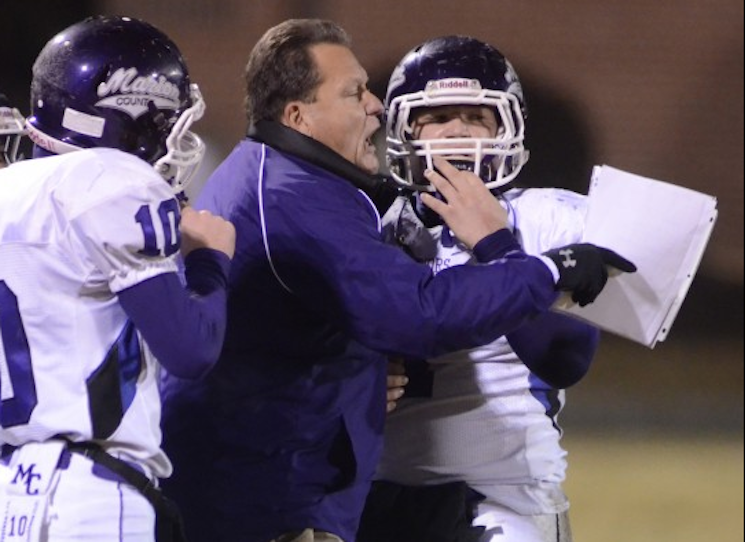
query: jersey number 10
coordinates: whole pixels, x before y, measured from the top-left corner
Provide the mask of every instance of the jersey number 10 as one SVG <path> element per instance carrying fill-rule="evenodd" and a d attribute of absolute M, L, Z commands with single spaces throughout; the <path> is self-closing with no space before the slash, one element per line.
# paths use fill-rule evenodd
<path fill-rule="evenodd" d="M 140 224 L 144 237 L 144 247 L 140 252 L 147 256 L 154 257 L 162 255 L 169 256 L 178 251 L 180 244 L 179 218 L 180 216 L 179 205 L 176 199 L 163 200 L 159 205 L 157 214 L 162 229 L 164 245 L 162 250 L 158 245 L 158 240 L 151 211 L 149 205 L 142 205 L 135 216 L 136 222 Z"/>
<path fill-rule="evenodd" d="M 6 428 L 28 423 L 33 410 L 38 403 L 31 362 L 30 350 L 18 307 L 17 298 L 4 281 L 0 281 L 0 342 L 4 352 L 4 358 L 7 362 L 7 366 L 2 368 L 2 376 L 7 376 L 10 381 L 5 388 L 12 387 L 12 396 L 3 400 L 0 409 L 0 423 Z"/>

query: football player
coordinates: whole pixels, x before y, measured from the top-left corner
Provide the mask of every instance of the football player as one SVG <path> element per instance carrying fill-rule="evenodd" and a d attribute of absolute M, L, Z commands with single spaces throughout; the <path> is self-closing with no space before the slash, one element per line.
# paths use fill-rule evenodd
<path fill-rule="evenodd" d="M 47 43 L 34 62 L 27 129 L 34 144 L 33 157 L 0 171 L 0 366 L 2 378 L 0 504 L 0 539 L 47 540 L 154 541 L 157 520 L 158 540 L 166 540 L 165 530 L 177 528 L 177 519 L 158 491 L 158 479 L 171 475 L 171 463 L 161 449 L 159 375 L 161 365 L 184 378 L 198 378 L 210 370 L 220 350 L 225 327 L 227 277 L 236 237 L 232 224 L 209 213 L 180 208 L 178 198 L 202 157 L 203 145 L 189 127 L 203 115 L 204 103 L 177 46 L 164 33 L 147 23 L 133 18 L 100 16 L 86 19 L 63 30 Z M 179 255 L 184 257 L 186 289 L 182 284 L 177 265 Z"/>
<path fill-rule="evenodd" d="M 409 360 L 406 364 L 411 382 L 407 394 L 386 422 L 383 454 L 362 524 L 359 542 L 430 542 L 434 540 L 477 540 L 485 542 L 571 542 L 567 498 L 562 489 L 566 464 L 557 417 L 564 404 L 564 389 L 578 381 L 587 371 L 597 346 L 599 330 L 573 319 L 548 312 L 489 344 L 424 361 Z M 446 36 L 427 41 L 409 52 L 393 71 L 387 91 L 387 155 L 392 176 L 415 192 L 399 200 L 384 218 L 390 238 L 402 243 L 408 252 L 438 273 L 457 265 L 477 263 L 473 254 L 421 201 L 420 194 L 434 190 L 421 173 L 444 158 L 464 172 L 481 178 L 508 211 L 510 227 L 526 253 L 549 256 L 560 267 L 562 256 L 552 248 L 564 246 L 580 255 L 586 198 L 562 189 L 521 189 L 512 187 L 529 155 L 524 146 L 526 106 L 520 82 L 510 62 L 493 46 L 466 36 Z M 633 267 L 620 263 L 622 269 L 633 272 Z M 574 300 L 584 305 L 588 300 L 578 297 Z"/>

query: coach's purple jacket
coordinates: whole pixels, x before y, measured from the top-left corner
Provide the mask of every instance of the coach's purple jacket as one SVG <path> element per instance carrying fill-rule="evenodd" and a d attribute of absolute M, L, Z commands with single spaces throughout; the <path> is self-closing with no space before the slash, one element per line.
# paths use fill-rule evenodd
<path fill-rule="evenodd" d="M 402 250 L 382 242 L 379 213 L 368 195 L 352 183 L 362 172 L 343 177 L 331 172 L 350 171 L 350 164 L 320 144 L 286 128 L 269 123 L 270 132 L 281 136 L 282 144 L 260 134 L 241 141 L 208 181 L 195 206 L 220 215 L 236 224 L 237 245 L 230 276 L 228 330 L 220 361 L 207 377 L 196 383 L 166 376 L 163 383 L 164 447 L 174 463 L 175 475 L 163 485 L 182 508 L 190 542 L 267 542 L 286 532 L 312 528 L 332 532 L 347 542 L 352 542 L 379 454 L 385 416 L 387 355 L 425 358 L 490 342 L 528 319 L 547 310 L 556 298 L 552 273 L 539 259 L 525 255 L 510 232 L 502 230 L 479 243 L 475 252 L 484 265 L 453 267 L 434 276 L 427 265 L 414 262 Z"/>

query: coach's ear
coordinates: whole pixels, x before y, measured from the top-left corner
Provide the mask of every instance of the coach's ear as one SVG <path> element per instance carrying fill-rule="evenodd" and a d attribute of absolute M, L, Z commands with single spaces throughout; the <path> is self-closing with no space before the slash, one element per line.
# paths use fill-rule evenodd
<path fill-rule="evenodd" d="M 292 101 L 285 106 L 281 122 L 286 126 L 295 130 L 309 137 L 313 137 L 311 128 L 307 118 L 306 104 L 300 101 Z"/>

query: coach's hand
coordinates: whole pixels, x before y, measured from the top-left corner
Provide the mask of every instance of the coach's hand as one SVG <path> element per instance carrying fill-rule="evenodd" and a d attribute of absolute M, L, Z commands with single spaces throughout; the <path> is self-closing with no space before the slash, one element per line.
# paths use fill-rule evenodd
<path fill-rule="evenodd" d="M 635 272 L 637 268 L 633 263 L 611 250 L 587 243 L 569 245 L 548 251 L 543 254 L 551 259 L 557 266 L 559 273 L 559 279 L 556 285 L 557 290 L 571 292 L 572 300 L 582 306 L 592 303 L 604 288 L 608 278 L 608 267 L 612 267 L 620 271 L 630 273 Z"/>
<path fill-rule="evenodd" d="M 437 170 L 425 170 L 425 177 L 436 189 L 443 199 L 427 193 L 421 195 L 422 203 L 440 215 L 459 240 L 471 249 L 483 238 L 507 226 L 508 222 L 508 213 L 486 187 L 483 181 L 471 171 L 458 169 L 442 157 L 434 157 L 433 161 Z"/>
<path fill-rule="evenodd" d="M 387 412 L 389 413 L 396 409 L 398 400 L 402 398 L 405 392 L 405 387 L 408 383 L 408 378 L 405 373 L 405 367 L 402 359 L 390 358 L 388 364 L 387 389 Z"/>

